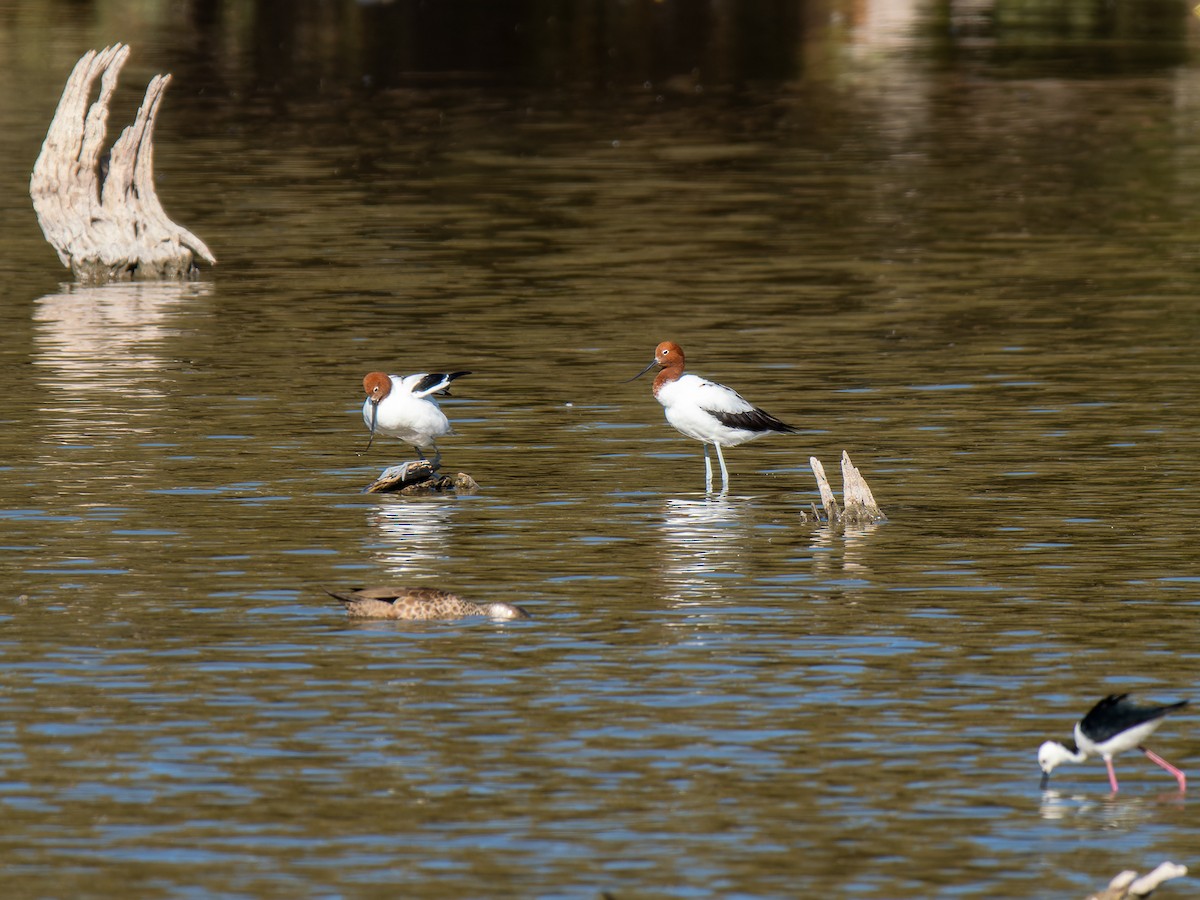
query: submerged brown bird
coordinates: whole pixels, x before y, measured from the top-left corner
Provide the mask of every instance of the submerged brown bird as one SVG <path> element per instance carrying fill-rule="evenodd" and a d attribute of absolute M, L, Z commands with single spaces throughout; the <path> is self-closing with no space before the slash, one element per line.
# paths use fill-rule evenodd
<path fill-rule="evenodd" d="M 531 617 L 522 607 L 500 602 L 481 604 L 471 602 L 451 593 L 435 589 L 379 586 L 344 590 L 323 590 L 343 604 L 350 618 L 365 618 L 419 620 L 451 619 L 469 616 L 486 616 L 496 619 L 518 619 Z"/>

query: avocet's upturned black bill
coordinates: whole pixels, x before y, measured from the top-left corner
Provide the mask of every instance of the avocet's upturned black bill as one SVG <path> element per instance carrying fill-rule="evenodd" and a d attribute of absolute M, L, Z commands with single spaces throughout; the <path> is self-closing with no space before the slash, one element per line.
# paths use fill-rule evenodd
<path fill-rule="evenodd" d="M 1060 764 L 1066 762 L 1080 763 L 1092 756 L 1100 756 L 1105 762 L 1112 792 L 1117 793 L 1119 789 L 1112 762 L 1114 756 L 1129 749 L 1138 748 L 1151 760 L 1176 778 L 1181 793 L 1186 792 L 1186 776 L 1182 771 L 1142 745 L 1160 724 L 1167 713 L 1182 708 L 1188 704 L 1186 700 L 1166 705 L 1139 705 L 1128 699 L 1128 694 L 1109 695 L 1096 704 L 1074 728 L 1075 741 L 1072 747 L 1053 741 L 1047 741 L 1039 747 L 1038 760 L 1043 773 L 1042 790 L 1047 786 L 1050 773 Z"/>

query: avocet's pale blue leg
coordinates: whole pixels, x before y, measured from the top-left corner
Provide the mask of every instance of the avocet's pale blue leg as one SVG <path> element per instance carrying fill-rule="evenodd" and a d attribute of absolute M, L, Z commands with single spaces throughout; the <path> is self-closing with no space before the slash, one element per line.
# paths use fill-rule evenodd
<path fill-rule="evenodd" d="M 434 452 L 434 456 L 431 465 L 436 472 L 440 467 L 440 460 L 441 454 L 436 442 L 432 441 Z M 422 452 L 421 457 L 423 459 L 427 459 Z M 420 452 L 419 447 L 417 452 Z"/>
<path fill-rule="evenodd" d="M 709 451 L 709 446 L 706 442 L 704 445 L 705 477 L 705 492 L 709 494 L 712 490 L 712 469 Z"/>
<path fill-rule="evenodd" d="M 729 478 L 727 468 L 722 453 L 721 446 L 718 442 L 715 446 L 720 466 L 722 478 L 722 494 L 727 493 Z"/>

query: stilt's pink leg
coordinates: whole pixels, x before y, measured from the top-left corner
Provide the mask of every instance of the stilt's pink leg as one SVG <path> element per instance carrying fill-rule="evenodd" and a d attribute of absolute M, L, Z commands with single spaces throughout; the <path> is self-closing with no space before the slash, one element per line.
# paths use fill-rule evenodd
<path fill-rule="evenodd" d="M 1111 758 L 1105 758 L 1106 767 L 1107 767 L 1110 784 L 1112 791 L 1114 794 L 1118 793 L 1119 789 Z"/>
<path fill-rule="evenodd" d="M 1186 776 L 1184 772 L 1170 764 L 1164 759 L 1148 749 L 1141 746 L 1142 752 L 1152 761 L 1173 775 L 1176 779 L 1181 793 L 1186 793 Z"/>

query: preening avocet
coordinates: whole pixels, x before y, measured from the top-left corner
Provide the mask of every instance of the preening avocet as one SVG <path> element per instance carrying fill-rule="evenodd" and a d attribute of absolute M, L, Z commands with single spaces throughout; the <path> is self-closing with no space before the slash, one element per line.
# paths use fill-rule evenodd
<path fill-rule="evenodd" d="M 451 373 L 424 373 L 399 376 L 376 372 L 366 375 L 363 384 L 367 398 L 363 406 L 363 418 L 370 431 L 368 450 L 377 431 L 396 437 L 414 446 L 421 459 L 426 459 L 422 449 L 432 447 L 435 453 L 432 467 L 437 468 L 441 459 L 435 439 L 453 433 L 450 423 L 434 399 L 434 395 L 448 395 L 451 382 L 471 372 L 460 371 Z"/>
<path fill-rule="evenodd" d="M 1186 776 L 1182 771 L 1142 745 L 1147 738 L 1161 723 L 1165 714 L 1188 705 L 1186 700 L 1166 705 L 1139 705 L 1128 699 L 1128 694 L 1108 695 L 1096 704 L 1076 725 L 1074 731 L 1074 748 L 1055 741 L 1047 741 L 1039 747 L 1038 760 L 1043 773 L 1042 786 L 1044 790 L 1054 768 L 1064 762 L 1080 763 L 1092 756 L 1100 756 L 1106 763 L 1112 793 L 1117 793 L 1119 788 L 1111 759 L 1117 754 L 1136 747 L 1150 759 L 1175 777 L 1181 793 L 1186 792 Z"/>
<path fill-rule="evenodd" d="M 464 599 L 455 594 L 431 588 L 371 587 L 342 590 L 325 589 L 326 593 L 340 601 L 350 618 L 371 618 L 417 620 L 450 619 L 471 616 L 486 616 L 498 619 L 510 619 L 529 618 L 529 614 L 519 606 L 501 602 L 479 604 Z"/>
<path fill-rule="evenodd" d="M 656 347 L 652 361 L 630 381 L 638 379 L 656 365 L 661 368 L 653 384 L 653 394 L 664 408 L 667 421 L 681 433 L 704 444 L 706 491 L 712 491 L 712 470 L 708 447 L 715 445 L 721 471 L 723 493 L 728 490 L 728 473 L 722 451 L 723 446 L 736 446 L 772 432 L 796 433 L 796 429 L 751 404 L 730 388 L 684 372 L 685 358 L 682 349 L 674 342 L 664 341 Z"/>

